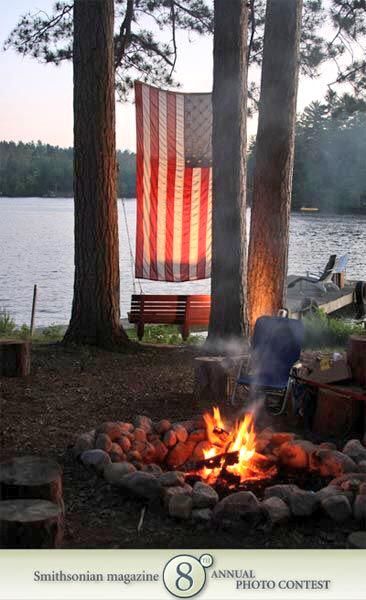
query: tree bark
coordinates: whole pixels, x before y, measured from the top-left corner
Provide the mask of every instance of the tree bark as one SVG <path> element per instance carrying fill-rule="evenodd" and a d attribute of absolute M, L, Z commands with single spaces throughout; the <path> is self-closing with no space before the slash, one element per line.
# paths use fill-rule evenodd
<path fill-rule="evenodd" d="M 247 100 L 247 37 L 248 9 L 246 0 L 214 0 L 214 63 L 213 106 L 213 182 L 211 308 L 208 336 L 208 342 L 215 345 L 217 341 L 246 335 L 246 304 L 245 300 L 246 268 L 246 122 Z"/>
<path fill-rule="evenodd" d="M 114 0 L 74 0 L 74 36 L 73 55 L 74 77 L 74 187 L 75 209 L 75 267 L 74 294 L 71 319 L 64 341 L 110 347 L 129 341 L 120 324 L 120 289 L 116 176 L 115 111 L 114 72 Z"/>
<path fill-rule="evenodd" d="M 248 265 L 248 307 L 249 323 L 252 330 L 257 318 L 262 315 L 274 315 L 286 302 L 289 228 L 293 169 L 296 108 L 302 4 L 302 0 L 268 0 L 266 14 L 260 102 L 255 165 Z"/>

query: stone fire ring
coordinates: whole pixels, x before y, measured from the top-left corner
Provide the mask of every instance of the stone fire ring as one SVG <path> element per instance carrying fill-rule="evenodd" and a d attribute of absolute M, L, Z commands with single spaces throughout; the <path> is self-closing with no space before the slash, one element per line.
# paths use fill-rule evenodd
<path fill-rule="evenodd" d="M 271 485 L 265 489 L 263 501 L 250 491 L 234 492 L 220 500 L 215 488 L 202 482 L 197 482 L 192 486 L 185 482 L 185 473 L 179 470 L 187 461 L 198 461 L 204 458 L 203 451 L 210 447 L 202 418 L 174 423 L 164 419 L 155 424 L 147 416 L 137 416 L 133 423 L 119 422 L 106 422 L 93 430 L 78 436 L 73 447 L 74 456 L 87 467 L 93 469 L 112 486 L 145 502 L 159 501 L 170 517 L 208 525 L 214 523 L 228 528 L 241 526 L 250 527 L 281 524 L 293 517 L 308 517 L 317 512 L 325 514 L 339 524 L 351 518 L 366 523 L 366 447 L 357 439 L 349 440 L 341 452 L 337 450 L 334 444 L 326 443 L 315 445 L 290 433 L 275 433 L 269 427 L 258 434 L 258 448 L 261 453 L 292 469 L 316 471 L 322 477 L 333 478 L 327 486 L 317 491 L 306 491 L 293 484 Z"/>

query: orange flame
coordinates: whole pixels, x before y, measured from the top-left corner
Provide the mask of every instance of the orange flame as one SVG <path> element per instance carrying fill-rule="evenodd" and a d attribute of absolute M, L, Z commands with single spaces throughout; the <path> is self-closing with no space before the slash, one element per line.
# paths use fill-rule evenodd
<path fill-rule="evenodd" d="M 235 465 L 226 465 L 226 471 L 240 477 L 240 482 L 250 479 L 256 479 L 267 478 L 273 474 L 273 469 L 265 470 L 261 464 L 266 458 L 256 452 L 256 436 L 253 416 L 250 412 L 240 421 L 235 423 L 232 429 L 225 423 L 218 407 L 213 407 L 213 415 L 207 413 L 203 415 L 206 427 L 207 437 L 208 441 L 212 444 L 211 448 L 203 452 L 205 459 L 233 452 L 238 452 L 238 461 Z M 225 462 L 224 455 L 218 466 L 213 468 L 204 467 L 199 471 L 200 476 L 210 484 L 215 483 L 220 474 Z"/>

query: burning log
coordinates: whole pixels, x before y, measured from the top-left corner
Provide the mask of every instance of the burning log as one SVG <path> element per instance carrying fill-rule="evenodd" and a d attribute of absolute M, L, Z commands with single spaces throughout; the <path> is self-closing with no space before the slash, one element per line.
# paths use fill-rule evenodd
<path fill-rule="evenodd" d="M 213 469 L 231 465 L 235 465 L 238 461 L 239 457 L 239 452 L 228 452 L 226 453 L 221 453 L 209 458 L 204 459 L 199 461 L 191 461 L 185 465 L 185 469 L 190 472 L 194 471 L 198 471 L 204 468 Z"/>

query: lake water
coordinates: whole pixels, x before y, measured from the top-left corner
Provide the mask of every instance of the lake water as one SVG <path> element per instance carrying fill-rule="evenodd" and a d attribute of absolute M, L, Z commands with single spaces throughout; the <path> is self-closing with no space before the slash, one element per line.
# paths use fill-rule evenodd
<path fill-rule="evenodd" d="M 73 200 L 69 198 L 2 198 L 0 200 L 0 309 L 6 307 L 18 324 L 29 323 L 32 302 L 33 284 L 38 284 L 38 297 L 36 326 L 44 326 L 54 323 L 67 324 L 70 315 L 73 287 Z M 366 227 L 366 216 L 341 216 L 292 214 L 290 232 L 289 273 L 302 274 L 307 270 L 314 271 L 322 270 L 330 254 L 349 254 L 348 274 L 350 278 L 366 280 L 366 254 L 365 249 Z M 125 318 L 133 291 L 133 281 L 122 202 L 119 201 L 121 292 L 121 315 Z M 203 280 L 198 282 L 187 282 L 181 284 L 141 281 L 143 291 L 147 293 L 210 293 L 210 280 Z M 134 247 L 135 225 L 135 200 L 126 200 L 125 204 L 131 240 Z M 136 281 L 136 292 L 140 291 Z"/>

